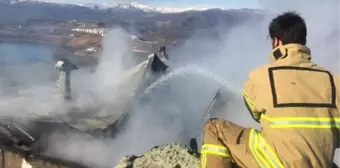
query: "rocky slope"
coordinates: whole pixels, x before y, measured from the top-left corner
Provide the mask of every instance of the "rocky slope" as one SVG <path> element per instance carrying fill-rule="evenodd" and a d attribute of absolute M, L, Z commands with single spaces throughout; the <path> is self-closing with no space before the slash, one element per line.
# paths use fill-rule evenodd
<path fill-rule="evenodd" d="M 157 146 L 153 148 L 141 156 L 127 156 L 122 158 L 120 162 L 115 168 L 149 168 L 199 168 L 199 154 L 194 151 L 188 147 L 177 143 L 172 143 L 174 144 L 169 144 L 161 146 Z"/>

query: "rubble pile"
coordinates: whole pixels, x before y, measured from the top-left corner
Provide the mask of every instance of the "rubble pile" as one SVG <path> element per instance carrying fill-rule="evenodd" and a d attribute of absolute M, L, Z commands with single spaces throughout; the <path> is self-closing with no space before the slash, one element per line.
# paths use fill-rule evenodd
<path fill-rule="evenodd" d="M 154 147 L 143 155 L 139 157 L 135 156 L 125 156 L 115 168 L 199 168 L 199 154 L 193 150 L 186 146 L 176 143 L 172 143 L 174 144 L 169 144 L 161 146 Z"/>

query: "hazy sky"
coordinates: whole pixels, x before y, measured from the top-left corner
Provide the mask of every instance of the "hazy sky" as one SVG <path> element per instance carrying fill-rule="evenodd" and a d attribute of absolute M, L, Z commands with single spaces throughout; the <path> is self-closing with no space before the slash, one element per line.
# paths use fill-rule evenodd
<path fill-rule="evenodd" d="M 193 6 L 204 7 L 211 7 L 230 8 L 259 8 L 259 5 L 257 0 L 139 0 L 139 2 L 144 3 L 150 5 L 152 5 L 164 7 L 189 7 Z"/>
<path fill-rule="evenodd" d="M 258 1 L 260 0 L 71 0 L 73 1 L 67 0 L 37 0 L 40 1 L 50 2 L 65 3 L 69 3 L 80 4 L 84 3 L 99 4 L 111 4 L 113 3 L 122 1 L 127 2 L 135 2 L 150 6 L 159 7 L 183 8 L 193 7 L 206 8 L 259 8 L 259 4 Z"/>

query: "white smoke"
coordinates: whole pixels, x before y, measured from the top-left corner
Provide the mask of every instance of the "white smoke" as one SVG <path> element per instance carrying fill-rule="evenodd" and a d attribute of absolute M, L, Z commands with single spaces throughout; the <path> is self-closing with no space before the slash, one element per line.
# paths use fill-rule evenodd
<path fill-rule="evenodd" d="M 117 88 L 123 73 L 126 70 L 132 65 L 130 64 L 136 64 L 132 58 L 131 46 L 128 40 L 127 36 L 127 32 L 120 28 L 116 28 L 111 30 L 103 40 L 102 43 L 103 50 L 100 57 L 99 62 L 95 69 L 92 73 L 82 70 L 75 72 L 72 77 L 72 88 L 74 88 L 74 92 L 76 101 L 79 107 L 85 107 L 89 108 L 96 103 L 100 103 L 96 105 L 103 105 L 118 104 L 119 100 L 121 100 L 123 95 L 120 94 L 121 89 Z"/>
<path fill-rule="evenodd" d="M 50 61 L 52 54 L 54 51 L 53 47 L 45 46 L 41 46 L 45 49 L 31 49 L 35 52 L 29 53 L 31 44 L 22 44 L 20 48 L 15 48 L 15 45 L 5 44 L 1 50 L 6 50 L 2 54 L 0 70 L 0 110 L 0 116 L 20 116 L 24 118 L 34 115 L 45 115 L 55 111 L 57 102 L 53 102 L 50 97 L 52 90 L 55 76 L 57 75 L 53 68 L 53 62 Z M 26 53 L 26 57 L 22 58 L 22 53 Z M 41 59 L 35 54 L 42 54 Z M 32 57 L 34 61 L 31 61 Z M 33 62 L 38 60 L 38 62 Z"/>
<path fill-rule="evenodd" d="M 208 107 L 219 88 L 228 89 L 233 106 L 223 113 L 220 117 L 226 118 L 245 126 L 250 125 L 257 126 L 248 114 L 240 97 L 240 90 L 242 86 L 237 86 L 243 82 L 233 74 L 241 74 L 238 67 L 242 67 L 241 59 L 233 60 L 233 56 L 238 55 L 240 50 L 245 51 L 242 47 L 234 44 L 240 43 L 243 44 L 251 44 L 250 42 L 246 43 L 232 35 L 239 32 L 242 33 L 248 29 L 244 28 L 252 23 L 248 23 L 231 29 L 229 32 L 222 32 L 223 40 L 219 41 L 220 45 L 208 45 L 211 44 L 217 44 L 213 39 L 194 37 L 183 46 L 172 52 L 170 59 L 179 66 L 167 75 L 158 80 L 146 89 L 145 97 L 142 104 L 138 106 L 132 111 L 125 129 L 116 136 L 114 140 L 107 139 L 97 140 L 91 137 L 55 135 L 60 138 L 53 137 L 51 143 L 50 150 L 61 156 L 84 162 L 88 164 L 99 165 L 115 165 L 122 156 L 134 154 L 139 155 L 153 146 L 173 142 L 177 142 L 188 144 L 190 139 L 199 135 L 201 131 L 202 119 L 203 114 Z M 109 54 L 105 56 L 103 60 L 108 61 L 99 66 L 96 72 L 97 77 L 93 78 L 95 82 L 90 84 L 97 87 L 94 83 L 99 83 L 103 92 L 97 92 L 99 96 L 105 97 L 105 101 L 110 102 L 115 104 L 118 100 L 113 99 L 117 96 L 117 88 L 113 87 L 123 68 L 120 65 L 122 56 L 129 55 L 129 53 L 121 40 L 121 34 L 115 29 L 113 33 L 106 37 L 111 40 L 103 44 L 109 48 L 103 47 Z M 247 74 L 253 67 L 247 67 L 242 70 L 245 79 Z M 262 38 L 256 33 L 248 38 Z M 252 52 L 248 51 L 242 59 L 249 57 Z M 256 30 L 261 31 L 260 25 Z M 56 143 L 55 139 L 62 139 Z M 190 44 L 192 40 L 195 44 Z M 91 157 L 87 156 L 91 153 Z M 200 60 L 196 59 L 199 56 Z M 112 62 L 109 60 L 116 60 Z"/>
<path fill-rule="evenodd" d="M 187 144 L 191 138 L 197 136 L 201 129 L 200 127 L 203 114 L 208 107 L 220 86 L 221 87 L 233 88 L 228 82 L 224 79 L 204 70 L 198 66 L 192 66 L 186 66 L 175 69 L 166 76 L 157 81 L 146 89 L 145 99 L 142 104 L 132 111 L 125 129 L 113 139 L 97 139 L 93 137 L 73 133 L 57 132 L 50 137 L 48 152 L 57 156 L 81 162 L 89 165 L 102 166 L 115 165 L 123 155 L 141 154 L 153 146 L 173 142 L 179 142 Z M 129 42 L 123 40 L 125 32 L 120 29 L 113 29 L 111 33 L 105 37 L 103 45 L 104 49 L 98 66 L 94 74 L 85 73 L 81 71 L 73 74 L 73 78 L 75 81 L 76 104 L 80 106 L 85 105 L 87 107 L 98 104 L 93 103 L 86 93 L 89 89 L 92 92 L 97 102 L 105 107 L 109 107 L 107 113 L 109 115 L 114 115 L 121 111 L 115 108 L 121 109 L 126 104 L 119 104 L 123 96 L 120 92 L 121 87 L 117 88 L 116 85 L 121 77 L 121 73 L 127 68 L 124 64 L 123 58 L 131 63 L 129 47 Z"/>
<path fill-rule="evenodd" d="M 70 105 L 64 105 L 62 100 L 56 99 L 52 96 L 58 71 L 54 67 L 54 61 L 42 62 L 27 64 L 24 59 L 14 52 L 12 53 L 7 53 L 10 61 L 6 61 L 6 66 L 2 66 L 0 70 L 0 90 L 2 94 L 0 97 L 0 117 L 16 117 L 27 119 L 31 118 L 40 120 L 44 120 L 45 117 L 59 117 L 54 120 L 60 122 L 67 122 L 70 120 L 69 115 L 69 111 L 68 107 L 76 107 L 77 116 L 87 115 L 94 116 L 100 115 L 104 116 L 108 115 L 113 116 L 122 112 L 119 107 L 121 102 L 124 102 L 123 97 L 128 98 L 132 95 L 124 95 L 120 92 L 121 88 L 117 88 L 117 83 L 121 77 L 122 73 L 134 64 L 134 60 L 130 59 L 132 54 L 130 49 L 131 47 L 127 39 L 126 32 L 119 28 L 114 28 L 106 37 L 103 41 L 103 51 L 101 55 L 99 63 L 94 72 L 90 69 L 81 69 L 71 72 L 72 84 L 72 92 L 74 100 Z M 113 141 L 97 139 L 80 133 L 55 131 L 55 133 L 51 132 L 47 132 L 48 146 L 46 150 L 48 154 L 69 160 L 79 161 L 91 165 L 99 166 L 112 164 L 111 158 L 113 149 Z M 9 64 L 14 60 L 15 57 L 15 62 L 23 62 L 22 64 L 14 65 Z M 74 121 L 81 118 L 73 118 Z M 89 153 L 93 155 L 89 157 Z"/>

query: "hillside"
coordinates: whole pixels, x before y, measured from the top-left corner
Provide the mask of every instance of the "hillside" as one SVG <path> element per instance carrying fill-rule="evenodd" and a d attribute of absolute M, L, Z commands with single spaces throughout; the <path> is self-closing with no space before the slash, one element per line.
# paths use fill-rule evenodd
<path fill-rule="evenodd" d="M 8 0 L 0 0 L 0 28 L 5 25 L 14 24 L 26 24 L 33 23 L 37 24 L 41 23 L 73 20 L 82 21 L 102 22 L 106 27 L 110 27 L 119 25 L 130 31 L 136 31 L 140 33 L 153 32 L 157 29 L 161 29 L 166 32 L 169 30 L 176 29 L 176 32 L 170 31 L 169 36 L 176 36 L 182 32 L 186 32 L 184 34 L 194 29 L 205 29 L 215 27 L 219 25 L 225 26 L 234 24 L 236 22 L 241 22 L 249 18 L 258 18 L 262 16 L 262 11 L 248 9 L 236 10 L 229 10 L 213 9 L 198 11 L 189 10 L 177 13 L 163 13 L 152 10 L 147 10 L 134 6 L 119 5 L 111 8 L 104 8 L 88 7 L 76 5 L 62 4 L 28 1 L 19 1 L 15 2 Z"/>
<path fill-rule="evenodd" d="M 232 10 L 213 9 L 201 10 L 193 10 L 189 9 L 181 12 L 164 12 L 163 9 L 155 9 L 141 5 L 131 4 L 119 4 L 114 6 L 102 7 L 94 5 L 81 6 L 79 5 L 39 2 L 28 0 L 0 0 L 0 34 L 2 39 L 9 38 L 16 38 L 16 40 L 33 41 L 42 41 L 46 43 L 60 44 L 64 44 L 74 49 L 61 51 L 58 53 L 69 53 L 64 51 L 70 51 L 74 54 L 76 48 L 81 49 L 77 55 L 86 55 L 83 50 L 92 47 L 100 47 L 101 38 L 84 36 L 75 37 L 71 37 L 71 29 L 76 28 L 82 25 L 87 25 L 87 28 L 105 28 L 110 29 L 114 27 L 122 27 L 129 34 L 138 36 L 142 41 L 149 41 L 158 42 L 158 45 L 169 45 L 175 42 L 179 44 L 190 37 L 195 33 L 203 37 L 213 38 L 217 40 L 221 37 L 221 33 L 225 33 L 230 28 L 246 21 L 250 20 L 262 21 L 264 11 L 248 9 Z M 137 50 L 144 50 L 148 52 L 153 52 L 159 46 L 152 46 L 142 43 L 137 43 L 133 46 Z M 147 49 L 152 47 L 152 50 Z"/>

